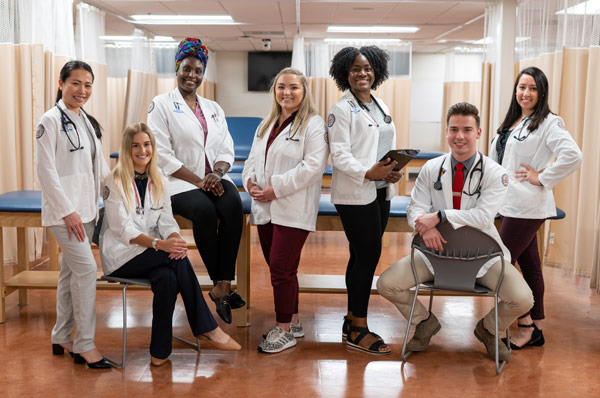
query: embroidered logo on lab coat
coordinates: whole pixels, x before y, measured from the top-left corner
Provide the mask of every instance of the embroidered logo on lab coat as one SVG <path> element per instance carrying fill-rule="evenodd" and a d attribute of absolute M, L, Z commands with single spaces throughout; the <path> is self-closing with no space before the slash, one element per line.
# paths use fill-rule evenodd
<path fill-rule="evenodd" d="M 103 190 L 103 200 L 107 200 L 108 199 L 110 194 L 110 190 L 108 186 L 105 186 Z"/>
<path fill-rule="evenodd" d="M 562 120 L 558 120 L 557 123 L 558 127 L 559 127 L 564 130 L 566 130 L 566 128 L 563 121 Z"/>
<path fill-rule="evenodd" d="M 360 110 L 355 102 L 351 100 L 348 100 L 348 102 L 351 107 L 351 111 L 353 114 L 357 114 L 361 111 Z"/>
<path fill-rule="evenodd" d="M 45 133 L 45 129 L 43 125 L 41 124 L 39 124 L 36 133 L 36 137 L 37 139 L 41 138 L 44 134 Z"/>
<path fill-rule="evenodd" d="M 504 186 L 508 186 L 509 180 L 508 176 L 505 172 L 505 175 L 504 173 L 501 179 L 502 183 Z"/>
<path fill-rule="evenodd" d="M 148 113 L 151 113 L 153 110 L 155 106 L 155 104 L 153 100 L 149 106 L 148 111 Z"/>
<path fill-rule="evenodd" d="M 332 127 L 334 124 L 336 119 L 334 114 L 330 114 L 328 117 L 328 127 Z"/>
<path fill-rule="evenodd" d="M 179 103 L 174 101 L 173 104 L 175 109 L 173 111 L 176 113 L 183 113 L 183 109 L 182 111 Z"/>

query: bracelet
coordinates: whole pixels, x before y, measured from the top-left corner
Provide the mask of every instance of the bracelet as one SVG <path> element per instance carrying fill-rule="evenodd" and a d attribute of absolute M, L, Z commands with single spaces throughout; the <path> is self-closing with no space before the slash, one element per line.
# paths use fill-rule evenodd
<path fill-rule="evenodd" d="M 216 168 L 213 170 L 221 174 L 221 179 L 224 176 L 225 172 L 223 169 L 219 168 Z"/>

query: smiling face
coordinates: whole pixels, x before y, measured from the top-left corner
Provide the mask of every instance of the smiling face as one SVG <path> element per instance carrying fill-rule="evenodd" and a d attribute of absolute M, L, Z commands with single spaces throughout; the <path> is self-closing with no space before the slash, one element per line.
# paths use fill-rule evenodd
<path fill-rule="evenodd" d="M 477 141 L 481 135 L 482 129 L 477 127 L 477 123 L 475 119 L 472 115 L 463 115 L 458 114 L 450 116 L 448 123 L 448 127 L 446 129 L 446 137 L 453 156 L 457 161 L 462 162 L 467 160 L 475 154 Z"/>
<path fill-rule="evenodd" d="M 363 54 L 358 54 L 354 60 L 350 68 L 348 76 L 348 80 L 351 88 L 354 93 L 361 92 L 370 92 L 372 86 L 374 82 L 375 78 L 374 72 L 372 67 L 368 60 Z"/>
<path fill-rule="evenodd" d="M 139 173 L 145 173 L 147 166 L 152 158 L 153 153 L 153 149 L 150 137 L 144 132 L 138 132 L 133 136 L 131 148 L 132 162 L 133 160 L 134 170 Z"/>
<path fill-rule="evenodd" d="M 527 116 L 532 114 L 538 102 L 538 88 L 534 79 L 531 75 L 526 74 L 522 74 L 517 84 L 515 93 L 517 102 L 521 107 L 522 113 L 523 116 Z"/>
<path fill-rule="evenodd" d="M 69 76 L 65 81 L 59 80 L 59 87 L 62 92 L 62 99 L 67 109 L 79 113 L 79 109 L 88 101 L 92 93 L 92 88 L 93 78 L 91 73 L 84 69 L 73 69 Z"/>
<path fill-rule="evenodd" d="M 300 76 L 293 74 L 282 74 L 277 80 L 275 87 L 275 96 L 277 103 L 282 107 L 282 112 L 288 115 L 298 110 L 305 94 Z"/>
<path fill-rule="evenodd" d="M 197 89 L 201 84 L 203 80 L 204 67 L 203 62 L 196 58 L 191 56 L 186 58 L 181 62 L 176 75 L 179 89 L 182 93 L 186 94 L 195 93 Z"/>

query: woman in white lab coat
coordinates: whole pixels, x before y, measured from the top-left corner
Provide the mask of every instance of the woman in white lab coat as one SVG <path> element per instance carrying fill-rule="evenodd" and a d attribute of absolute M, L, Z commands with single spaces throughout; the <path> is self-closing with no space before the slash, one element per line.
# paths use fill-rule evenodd
<path fill-rule="evenodd" d="M 275 78 L 270 91 L 273 97 L 272 113 L 258 126 L 249 157 L 246 161 L 243 173 L 244 186 L 252 198 L 252 222 L 258 225 L 259 238 L 265 259 L 271 271 L 271 282 L 273 289 L 277 324 L 270 329 L 258 347 L 259 352 L 276 353 L 296 345 L 296 337 L 303 337 L 304 333 L 298 314 L 299 295 L 297 273 L 302 248 L 310 232 L 315 230 L 319 204 L 321 181 L 328 154 L 325 125 L 314 106 L 306 77 L 296 68 L 284 68 Z"/>
<path fill-rule="evenodd" d="M 345 91 L 344 95 L 328 112 L 328 130 L 333 168 L 331 197 L 340 217 L 350 245 L 350 256 L 346 273 L 346 284 L 348 292 L 348 310 L 342 329 L 342 335 L 347 338 L 346 344 L 350 348 L 374 354 L 389 354 L 390 350 L 380 337 L 368 329 L 367 319 L 368 305 L 373 278 L 382 249 L 381 239 L 389 217 L 390 201 L 394 194 L 393 184 L 401 178 L 402 172 L 392 171 L 397 162 L 383 156 L 396 146 L 396 134 L 389 110 L 382 100 L 374 97 L 371 92 L 388 78 L 387 61 L 390 57 L 382 50 L 374 46 L 360 48 L 346 47 L 336 54 L 332 62 L 330 72 L 340 90 Z"/>
<path fill-rule="evenodd" d="M 159 173 L 155 152 L 155 136 L 145 123 L 133 123 L 124 130 L 118 163 L 112 174 L 107 178 L 103 196 L 105 208 L 105 214 L 100 241 L 100 252 L 105 275 L 124 278 L 146 278 L 151 280 L 151 287 L 154 294 L 153 306 L 152 334 L 150 348 L 152 366 L 159 366 L 165 363 L 171 352 L 173 313 L 178 293 L 182 296 L 189 323 L 194 335 L 212 342 L 217 348 L 225 350 L 240 350 L 240 345 L 219 328 L 207 306 L 193 269 L 187 257 L 187 244 L 181 237 L 179 228 L 173 217 L 166 179 Z"/>
<path fill-rule="evenodd" d="M 577 170 L 581 162 L 581 151 L 565 127 L 562 119 L 550 111 L 548 103 L 548 81 L 544 73 L 534 66 L 521 71 L 515 82 L 510 107 L 491 145 L 490 157 L 505 167 L 509 176 L 507 200 L 499 212 L 503 217 L 500 235 L 505 245 L 510 251 L 513 264 L 518 262 L 524 278 L 532 290 L 534 297 L 533 309 L 518 319 L 519 329 L 517 335 L 511 337 L 511 348 L 517 350 L 525 346 L 543 346 L 545 341 L 542 331 L 542 321 L 545 317 L 543 301 L 544 295 L 544 282 L 536 235 L 537 231 L 547 218 L 556 215 L 555 205 L 552 189 L 567 176 Z"/>
<path fill-rule="evenodd" d="M 235 277 L 235 264 L 242 231 L 242 203 L 237 189 L 226 174 L 234 160 L 233 140 L 228 130 L 224 112 L 216 102 L 198 96 L 196 91 L 202 82 L 208 59 L 208 50 L 199 39 L 187 38 L 180 43 L 176 56 L 176 72 L 178 87 L 172 91 L 155 97 L 149 108 L 148 125 L 156 134 L 158 163 L 169 180 L 169 191 L 174 212 L 192 221 L 194 240 L 215 287 L 208 295 L 216 304 L 217 313 L 226 323 L 231 323 L 231 309 L 242 308 L 246 303 L 239 294 L 231 289 L 231 282 Z"/>
<path fill-rule="evenodd" d="M 91 96 L 94 77 L 91 67 L 82 61 L 69 61 L 61 68 L 56 105 L 44 114 L 38 124 L 35 143 L 35 164 L 42 191 L 42 225 L 48 227 L 60 246 L 63 254 L 57 289 L 57 320 L 52 332 L 53 355 L 63 355 L 66 349 L 78 364 L 87 363 L 89 367 L 101 369 L 110 368 L 110 364 L 104 360 L 94 345 L 96 281 L 97 265 L 90 245 L 98 215 L 101 180 L 110 172 L 102 154 L 100 125 L 93 117 L 85 112 L 82 107 Z M 73 340 L 72 334 L 76 325 L 76 332 Z"/>

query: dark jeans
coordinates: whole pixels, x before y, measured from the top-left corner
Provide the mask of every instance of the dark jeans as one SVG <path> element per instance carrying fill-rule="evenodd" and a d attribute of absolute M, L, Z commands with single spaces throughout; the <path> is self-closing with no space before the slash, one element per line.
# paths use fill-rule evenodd
<path fill-rule="evenodd" d="M 520 317 L 521 318 L 530 315 L 533 320 L 541 320 L 545 318 L 543 301 L 545 288 L 542 270 L 537 241 L 537 231 L 544 222 L 544 219 L 523 219 L 519 218 L 503 217 L 500 232 L 500 236 L 503 242 L 510 252 L 513 266 L 518 261 L 523 277 L 533 292 L 534 304 L 531 310 Z"/>
<path fill-rule="evenodd" d="M 297 274 L 302 249 L 310 231 L 290 227 L 277 225 L 269 223 L 257 227 L 261 246 L 265 259 L 270 268 L 271 282 L 273 288 L 276 317 L 276 321 L 282 323 L 290 323 L 293 315 L 298 313 L 299 292 Z"/>
<path fill-rule="evenodd" d="M 167 358 L 171 354 L 172 344 L 172 319 L 178 292 L 182 296 L 189 324 L 195 336 L 214 330 L 218 325 L 207 306 L 193 269 L 187 257 L 179 260 L 170 259 L 168 253 L 149 248 L 110 274 L 110 276 L 125 278 L 145 278 L 151 280 L 151 288 L 154 294 L 153 301 L 153 313 L 150 352 L 152 356 L 161 359 Z"/>
<path fill-rule="evenodd" d="M 230 281 L 235 279 L 235 264 L 241 238 L 243 219 L 242 204 L 239 194 L 235 185 L 225 179 L 221 180 L 224 191 L 223 196 L 215 196 L 214 194 L 197 189 L 177 194 L 171 197 L 173 212 L 192 221 L 194 240 L 204 263 L 210 276 L 213 281 L 225 280 Z"/>
<path fill-rule="evenodd" d="M 386 188 L 377 189 L 377 196 L 376 200 L 366 205 L 335 205 L 343 225 L 345 233 L 349 242 L 350 257 L 346 272 L 346 285 L 348 293 L 348 311 L 357 317 L 367 317 L 368 306 L 373 278 L 382 251 L 382 237 L 388 221 L 390 210 L 390 201 L 386 200 Z"/>

